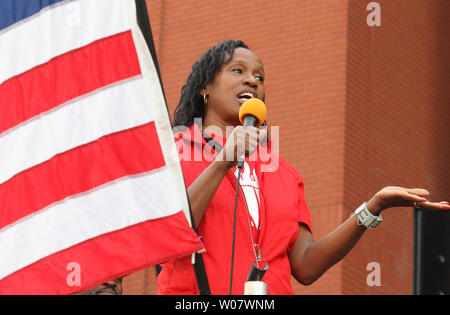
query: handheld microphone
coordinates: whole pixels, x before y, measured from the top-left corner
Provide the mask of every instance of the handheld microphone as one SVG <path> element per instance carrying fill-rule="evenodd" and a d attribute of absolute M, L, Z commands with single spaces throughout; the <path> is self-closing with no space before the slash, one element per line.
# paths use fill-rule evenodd
<path fill-rule="evenodd" d="M 241 105 L 239 112 L 239 118 L 242 124 L 246 127 L 250 126 L 259 127 L 266 119 L 267 114 L 267 110 L 266 106 L 263 101 L 257 98 L 250 98 Z"/>
<path fill-rule="evenodd" d="M 266 119 L 267 115 L 267 110 L 266 106 L 263 101 L 257 98 L 250 98 L 241 105 L 239 112 L 239 118 L 244 127 L 258 127 L 263 124 Z M 238 168 L 242 168 L 245 158 L 245 154 L 238 158 Z"/>

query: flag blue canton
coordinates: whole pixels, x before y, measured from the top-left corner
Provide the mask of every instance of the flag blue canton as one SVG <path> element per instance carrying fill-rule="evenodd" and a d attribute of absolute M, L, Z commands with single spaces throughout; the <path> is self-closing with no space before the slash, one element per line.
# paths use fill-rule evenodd
<path fill-rule="evenodd" d="M 63 2 L 68 0 L 2 0 L 0 3 L 0 30 L 4 29 L 16 23 L 21 20 L 25 19 L 37 13 L 43 9 L 47 7 L 55 4 L 59 2 Z"/>

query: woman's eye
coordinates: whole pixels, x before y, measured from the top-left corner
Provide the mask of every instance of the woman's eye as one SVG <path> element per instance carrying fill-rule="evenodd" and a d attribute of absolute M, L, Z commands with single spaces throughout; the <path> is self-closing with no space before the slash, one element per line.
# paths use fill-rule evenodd
<path fill-rule="evenodd" d="M 256 76 L 257 80 L 261 82 L 264 82 L 264 77 L 260 76 Z"/>
<path fill-rule="evenodd" d="M 232 70 L 233 72 L 242 73 L 242 70 L 239 68 L 233 68 Z"/>

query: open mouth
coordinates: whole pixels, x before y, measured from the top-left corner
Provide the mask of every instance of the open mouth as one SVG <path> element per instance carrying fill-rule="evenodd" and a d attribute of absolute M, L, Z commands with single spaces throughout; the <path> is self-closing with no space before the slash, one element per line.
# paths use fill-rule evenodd
<path fill-rule="evenodd" d="M 256 97 L 255 95 L 249 92 L 244 92 L 238 95 L 239 102 L 241 103 L 241 104 L 248 100 L 249 99 Z"/>

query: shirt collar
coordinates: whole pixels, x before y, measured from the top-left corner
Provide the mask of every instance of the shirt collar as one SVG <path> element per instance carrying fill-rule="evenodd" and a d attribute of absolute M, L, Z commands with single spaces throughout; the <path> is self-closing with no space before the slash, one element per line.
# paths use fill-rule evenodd
<path fill-rule="evenodd" d="M 175 134 L 175 140 L 179 140 L 181 138 L 188 143 L 201 145 L 202 147 L 208 144 L 203 135 L 198 125 L 194 123 L 188 128 Z M 204 133 L 209 136 L 216 141 L 223 147 L 226 141 L 226 137 L 224 137 L 212 133 L 210 134 Z M 270 161 L 273 157 L 271 151 L 271 141 L 264 145 L 269 147 L 268 152 L 269 156 L 265 157 L 270 159 L 264 163 L 270 163 Z"/>
<path fill-rule="evenodd" d="M 206 145 L 207 143 L 203 135 L 203 133 L 210 137 L 216 141 L 222 146 L 226 143 L 226 138 L 212 133 L 210 134 L 202 132 L 197 124 L 192 124 L 190 127 L 181 132 L 179 132 L 175 134 L 176 140 L 183 138 L 184 141 L 189 142 L 195 144 Z"/>

